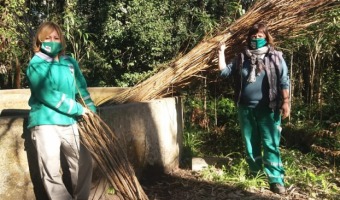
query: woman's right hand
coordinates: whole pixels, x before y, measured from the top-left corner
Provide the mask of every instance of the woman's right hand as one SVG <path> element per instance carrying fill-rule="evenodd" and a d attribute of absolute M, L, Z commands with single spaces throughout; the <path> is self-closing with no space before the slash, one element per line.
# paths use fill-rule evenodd
<path fill-rule="evenodd" d="M 224 42 L 220 42 L 218 46 L 218 50 L 221 52 L 224 52 L 226 48 L 226 46 Z"/>
<path fill-rule="evenodd" d="M 82 114 L 82 117 L 87 118 L 90 116 L 91 118 L 93 115 L 93 114 L 91 110 L 85 107 L 83 107 L 84 110 Z"/>
<path fill-rule="evenodd" d="M 226 68 L 225 54 L 224 56 L 225 52 L 226 46 L 224 42 L 220 42 L 218 46 L 218 65 L 220 70 L 224 70 L 222 69 Z"/>

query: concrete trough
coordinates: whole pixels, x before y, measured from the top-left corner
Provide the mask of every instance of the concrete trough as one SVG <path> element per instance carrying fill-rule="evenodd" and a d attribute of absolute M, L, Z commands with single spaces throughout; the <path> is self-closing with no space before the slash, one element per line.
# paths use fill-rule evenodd
<path fill-rule="evenodd" d="M 146 171 L 150 171 L 166 173 L 176 169 L 179 165 L 182 143 L 183 120 L 181 99 L 177 97 L 148 101 L 101 107 L 98 110 L 98 114 L 115 133 L 127 154 L 129 159 L 135 170 L 137 177 L 142 177 Z M 30 138 L 30 133 L 26 128 L 29 109 L 27 103 L 30 93 L 28 89 L 22 89 L 18 90 L 0 90 L 0 168 L 0 200 L 21 200 L 46 199 L 46 195 L 40 180 L 35 149 Z M 105 176 L 94 167 L 93 187 L 91 199 L 99 199 L 98 191 L 105 191 L 108 186 L 105 182 Z M 96 102 L 103 98 L 100 95 L 112 96 L 115 92 L 121 92 L 122 88 L 90 88 L 90 92 Z M 64 161 L 61 166 L 65 174 L 65 184 L 69 186 L 69 178 L 66 171 L 67 167 Z M 101 188 L 96 187 L 101 184 Z"/>

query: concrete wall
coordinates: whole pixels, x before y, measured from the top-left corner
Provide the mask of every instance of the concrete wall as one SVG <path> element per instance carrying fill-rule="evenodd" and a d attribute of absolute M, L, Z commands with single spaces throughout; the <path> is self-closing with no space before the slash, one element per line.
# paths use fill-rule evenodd
<path fill-rule="evenodd" d="M 30 90 L 28 89 L 12 89 L 10 90 L 0 90 L 0 112 L 4 109 L 30 109 L 28 102 L 30 95 Z M 106 100 L 106 99 L 110 99 L 116 95 L 114 94 L 118 94 L 122 92 L 128 88 L 106 87 L 91 87 L 89 88 L 88 88 L 92 98 L 96 105 L 100 104 Z"/>
<path fill-rule="evenodd" d="M 182 141 L 182 108 L 180 98 L 165 98 L 157 100 L 104 107 L 99 108 L 98 112 L 102 119 L 112 128 L 125 149 L 138 177 L 142 176 L 149 170 L 163 172 L 169 172 L 178 167 Z M 26 128 L 28 111 L 27 102 L 29 94 L 29 90 L 0 90 L 0 170 L 0 200 L 16 200 L 46 199 L 45 193 L 40 180 L 35 149 L 30 140 L 30 133 Z M 94 99 L 102 99 L 101 94 L 108 97 L 112 94 L 109 87 L 105 89 L 99 88 L 93 88 L 89 90 Z M 93 184 L 96 185 L 100 183 L 105 190 L 103 175 L 95 168 Z M 69 182 L 66 171 L 65 170 L 65 181 L 68 186 Z M 111 88 L 111 91 L 122 91 L 118 88 Z M 97 188 L 93 188 L 92 194 L 96 200 L 94 192 Z M 66 164 L 62 164 L 64 170 Z"/>
<path fill-rule="evenodd" d="M 0 199 L 5 200 L 10 200 L 34 199 L 33 187 L 29 170 L 28 158 L 31 154 L 33 149 L 29 147 L 33 145 L 28 145 L 28 149 L 24 146 L 28 143 L 24 136 L 26 131 L 23 130 L 24 118 L 15 116 L 10 117 L 0 117 L 0 176 Z M 32 180 L 40 175 L 35 173 L 34 169 L 32 172 Z"/>
<path fill-rule="evenodd" d="M 153 168 L 168 172 L 179 166 L 179 158 L 182 141 L 182 110 L 180 98 L 164 98 L 166 99 L 155 100 L 148 102 L 139 102 L 100 108 L 98 112 L 101 117 L 114 131 L 118 136 L 118 138 L 122 138 L 121 143 L 125 147 L 128 154 L 133 165 L 138 166 L 135 171 L 138 174 L 142 173 L 142 170 L 146 168 Z"/>

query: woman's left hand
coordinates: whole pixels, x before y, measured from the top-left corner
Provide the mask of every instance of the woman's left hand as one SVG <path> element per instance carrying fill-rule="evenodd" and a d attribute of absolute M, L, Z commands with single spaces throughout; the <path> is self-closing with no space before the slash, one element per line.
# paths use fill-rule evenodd
<path fill-rule="evenodd" d="M 284 119 L 290 115 L 290 107 L 289 102 L 285 102 L 282 104 L 281 111 L 282 119 Z"/>

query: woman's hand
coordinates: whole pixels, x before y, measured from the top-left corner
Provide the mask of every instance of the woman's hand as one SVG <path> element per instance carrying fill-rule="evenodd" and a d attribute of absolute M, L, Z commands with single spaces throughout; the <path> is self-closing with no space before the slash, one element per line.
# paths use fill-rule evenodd
<path fill-rule="evenodd" d="M 224 42 L 220 42 L 218 46 L 218 48 L 219 52 L 223 52 L 223 54 L 226 48 L 226 46 Z"/>
<path fill-rule="evenodd" d="M 218 46 L 218 65 L 220 70 L 224 70 L 222 69 L 226 68 L 226 65 L 224 52 L 226 48 L 226 46 L 224 42 L 220 42 Z"/>
<path fill-rule="evenodd" d="M 89 109 L 85 107 L 83 108 L 84 110 L 82 116 L 82 117 L 87 119 L 88 117 L 92 117 L 93 115 L 92 111 Z"/>
<path fill-rule="evenodd" d="M 281 107 L 281 113 L 282 119 L 284 119 L 290 115 L 290 107 L 289 102 L 283 102 L 283 103 Z"/>

